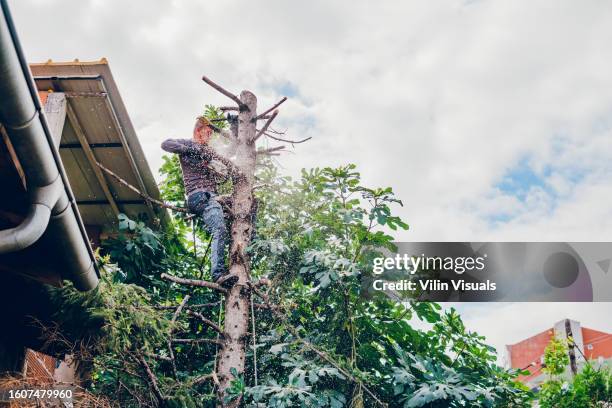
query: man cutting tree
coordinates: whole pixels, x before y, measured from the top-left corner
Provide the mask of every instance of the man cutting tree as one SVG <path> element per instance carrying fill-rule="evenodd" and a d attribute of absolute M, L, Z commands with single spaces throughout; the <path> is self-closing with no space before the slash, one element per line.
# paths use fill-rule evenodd
<path fill-rule="evenodd" d="M 192 139 L 169 139 L 164 141 L 161 146 L 164 151 L 178 154 L 183 176 L 184 187 L 187 199 L 187 206 L 190 212 L 201 218 L 207 230 L 212 235 L 211 250 L 211 268 L 212 278 L 214 282 L 228 288 L 234 285 L 238 279 L 232 275 L 228 275 L 225 260 L 225 248 L 228 236 L 223 211 L 221 206 L 217 199 L 217 185 L 225 178 L 205 152 L 203 147 L 209 144 L 213 131 L 211 123 L 204 117 L 199 117 L 195 125 Z"/>

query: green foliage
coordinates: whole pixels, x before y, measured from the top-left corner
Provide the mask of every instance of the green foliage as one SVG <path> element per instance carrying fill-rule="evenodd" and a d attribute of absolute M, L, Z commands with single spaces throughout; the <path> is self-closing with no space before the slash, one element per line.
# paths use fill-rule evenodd
<path fill-rule="evenodd" d="M 166 201 L 174 205 L 184 207 L 185 205 L 185 192 L 182 177 L 181 169 L 178 155 L 163 155 L 162 158 L 163 162 L 159 171 L 163 178 L 159 186 L 160 192 Z"/>
<path fill-rule="evenodd" d="M 230 372 L 234 377 L 230 382 L 230 387 L 227 389 L 224 401 L 227 404 L 244 394 L 246 387 L 243 375 L 239 374 L 235 367 L 231 367 Z"/>
<path fill-rule="evenodd" d="M 542 386 L 538 396 L 540 405 L 543 408 L 603 407 L 605 403 L 612 403 L 612 373 L 607 369 L 594 369 L 590 364 L 586 364 L 581 372 L 577 374 L 571 382 L 555 379 L 545 382 Z"/>
<path fill-rule="evenodd" d="M 517 373 L 504 371 L 495 364 L 495 350 L 486 344 L 483 337 L 468 331 L 456 311 L 441 312 L 438 304 L 413 302 L 403 305 L 386 298 L 367 298 L 362 291 L 362 279 L 371 275 L 371 262 L 383 249 L 394 250 L 392 231 L 409 228 L 392 210 L 401 204 L 390 188 L 365 187 L 354 165 L 303 171 L 298 180 L 280 176 L 274 166 L 261 166 L 257 181 L 264 186 L 256 191 L 258 206 L 256 235 L 249 249 L 253 279 L 267 278 L 273 282 L 267 294 L 282 308 L 284 319 L 279 319 L 268 310 L 256 310 L 257 386 L 254 381 L 253 349 L 248 350 L 245 373 L 236 373 L 226 396 L 231 400 L 242 396 L 245 407 L 374 407 L 377 401 L 365 391 L 366 387 L 391 407 L 526 407 L 532 395 L 515 381 Z M 159 279 L 162 272 L 189 279 L 209 278 L 210 272 L 207 252 L 208 234 L 198 225 L 177 214 L 170 230 L 154 232 L 144 224 L 121 216 L 118 234 L 104 244 L 103 249 L 118 266 L 98 289 L 106 296 L 84 308 L 97 319 L 102 345 L 95 358 L 93 390 L 117 397 L 123 407 L 138 406 L 131 392 L 155 406 L 151 385 L 133 354 L 145 352 L 162 358 L 147 359 L 163 393 L 177 406 L 214 407 L 215 390 L 211 382 L 195 381 L 213 370 L 217 347 L 210 343 L 172 343 L 177 369 L 176 377 L 169 361 L 168 335 L 187 340 L 215 339 L 217 335 L 192 314 L 183 314 L 171 325 L 172 312 L 187 294 L 191 297 L 189 305 L 207 304 L 197 312 L 209 320 L 222 323 L 224 317 L 217 306 L 220 296 L 205 288 L 187 288 Z M 164 158 L 161 189 L 164 200 L 184 206 L 182 179 L 177 158 Z M 329 356 L 329 360 L 304 345 L 304 340 Z M 220 113 L 209 110 L 206 115 L 213 118 Z"/>
<path fill-rule="evenodd" d="M 466 330 L 458 314 L 454 311 L 441 315 L 437 304 L 414 302 L 407 307 L 385 298 L 367 299 L 362 295 L 361 279 L 369 274 L 372 257 L 380 256 L 380 248 L 395 249 L 390 231 L 409 227 L 392 212 L 392 205 L 402 205 L 394 196 L 391 188 L 371 188 L 363 186 L 354 165 L 303 171 L 299 181 L 277 176 L 275 168 L 264 168 L 258 176 L 268 187 L 258 191 L 259 208 L 256 240 L 251 247 L 253 273 L 273 280 L 271 294 L 277 303 L 285 305 L 289 324 L 300 329 L 303 336 L 332 356 L 343 368 L 379 394 L 391 406 L 500 406 L 528 406 L 531 394 L 514 380 L 517 373 L 506 372 L 495 365 L 495 350 L 484 343 L 484 338 Z M 259 347 L 269 352 L 261 357 L 259 370 L 263 375 L 263 385 L 247 388 L 246 397 L 254 404 L 264 402 L 270 406 L 343 406 L 359 402 L 365 406 L 375 406 L 375 401 L 357 385 L 346 379 L 310 376 L 309 372 L 329 368 L 315 355 L 305 350 L 283 322 L 275 321 L 264 315 L 258 318 Z M 406 371 L 398 377 L 399 370 L 414 367 L 405 365 L 398 350 L 410 350 L 409 356 L 438 371 L 435 380 L 428 377 L 432 373 Z M 433 326 L 429 331 L 416 330 L 410 322 L 414 319 L 424 320 Z M 424 387 L 431 387 L 433 395 L 438 395 L 437 387 L 446 384 L 445 395 L 429 399 Z M 400 387 L 400 379 L 408 381 Z"/>
<path fill-rule="evenodd" d="M 217 128 L 224 129 L 228 127 L 228 123 L 225 119 L 224 112 L 212 105 L 206 104 L 202 116 L 211 121 Z"/>
<path fill-rule="evenodd" d="M 570 362 L 568 355 L 568 345 L 562 340 L 554 337 L 547 346 L 545 350 L 544 359 L 544 367 L 542 371 L 548 374 L 552 377 L 563 374 Z"/>
<path fill-rule="evenodd" d="M 110 264 L 108 256 L 99 258 L 101 274 L 99 286 L 95 289 L 85 293 L 77 291 L 70 285 L 51 291 L 55 301 L 59 306 L 55 320 L 63 323 L 61 333 L 55 333 L 52 339 L 53 346 L 71 344 L 71 352 L 82 368 L 86 369 L 92 380 L 91 391 L 108 396 L 122 402 L 121 406 L 132 407 L 141 406 L 131 395 L 139 395 L 143 402 L 148 400 L 152 405 L 155 398 L 144 375 L 138 356 L 156 352 L 157 345 L 165 343 L 172 323 L 157 310 L 151 306 L 151 297 L 144 288 L 137 285 L 122 283 L 119 277 L 126 275 L 114 264 Z M 173 384 L 179 388 L 181 384 Z"/>
<path fill-rule="evenodd" d="M 414 355 L 395 346 L 395 350 L 399 358 L 399 366 L 393 367 L 394 393 L 402 398 L 404 408 L 429 407 L 488 407 L 501 406 L 508 407 L 529 406 L 531 396 L 520 386 L 510 381 L 511 376 L 495 367 L 488 367 L 489 373 L 479 373 L 460 365 L 455 368 L 455 361 L 449 365 L 430 357 Z"/>
<path fill-rule="evenodd" d="M 159 259 L 157 256 L 162 246 L 159 236 L 146 226 L 145 222 L 131 220 L 124 214 L 119 214 L 118 233 L 117 235 L 106 240 L 103 245 L 114 262 L 118 263 L 120 267 L 113 276 L 117 281 L 128 282 L 136 282 L 141 279 L 143 273 L 150 269 L 152 263 Z"/>
<path fill-rule="evenodd" d="M 582 370 L 570 382 L 561 377 L 565 372 L 569 364 L 568 345 L 563 341 L 555 338 L 550 342 L 545 351 L 545 367 L 543 371 L 550 375 L 549 380 L 542 384 L 538 397 L 541 408 L 603 407 L 603 403 L 612 403 L 612 373 L 607 369 L 595 369 L 587 361 Z"/>
<path fill-rule="evenodd" d="M 249 388 L 247 397 L 251 397 L 256 404 L 265 401 L 269 407 L 292 407 L 296 401 L 300 406 L 311 407 L 343 407 L 346 402 L 345 396 L 339 392 L 332 389 L 327 389 L 321 392 L 314 392 L 317 386 L 325 383 L 330 384 L 337 380 L 343 381 L 347 379 L 334 367 L 322 366 L 311 360 L 306 360 L 303 355 L 283 353 L 279 355 L 282 361 L 281 366 L 287 368 L 288 374 L 286 385 L 280 385 L 274 380 L 270 380 L 267 385 L 254 386 Z M 278 353 L 281 347 L 273 347 L 272 353 Z"/>

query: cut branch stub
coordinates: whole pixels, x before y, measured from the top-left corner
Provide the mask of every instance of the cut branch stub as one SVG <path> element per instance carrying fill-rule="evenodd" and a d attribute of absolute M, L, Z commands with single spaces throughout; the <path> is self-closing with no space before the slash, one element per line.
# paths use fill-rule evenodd
<path fill-rule="evenodd" d="M 259 155 L 264 155 L 283 150 L 285 149 L 285 146 L 278 146 L 273 148 L 258 150 L 257 153 Z"/>
<path fill-rule="evenodd" d="M 225 89 L 211 80 L 207 77 L 203 75 L 202 80 L 210 86 L 222 94 L 226 96 L 236 102 L 240 110 L 247 110 L 249 109 L 247 105 L 242 102 L 237 96 Z"/>

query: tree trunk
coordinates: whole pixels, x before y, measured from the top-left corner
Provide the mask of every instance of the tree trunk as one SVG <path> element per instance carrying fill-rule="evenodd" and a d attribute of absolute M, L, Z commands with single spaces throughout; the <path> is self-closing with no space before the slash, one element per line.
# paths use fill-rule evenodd
<path fill-rule="evenodd" d="M 248 91 L 241 91 L 240 100 L 249 109 L 241 109 L 238 116 L 238 129 L 235 165 L 244 173 L 244 177 L 235 179 L 231 211 L 233 220 L 230 231 L 231 235 L 231 244 L 229 252 L 229 273 L 238 277 L 238 281 L 227 294 L 225 301 L 225 320 L 222 345 L 218 355 L 217 368 L 217 375 L 219 382 L 219 407 L 237 407 L 241 401 L 239 397 L 226 403 L 227 390 L 234 378 L 230 370 L 234 367 L 239 375 L 244 373 L 247 338 L 249 323 L 249 300 L 250 292 L 247 284 L 250 280 L 250 264 L 246 249 L 250 243 L 253 226 L 251 214 L 254 206 L 253 189 L 256 158 L 256 152 L 255 143 L 251 142 L 256 134 L 256 121 L 252 119 L 256 116 L 257 100 L 254 94 Z"/>

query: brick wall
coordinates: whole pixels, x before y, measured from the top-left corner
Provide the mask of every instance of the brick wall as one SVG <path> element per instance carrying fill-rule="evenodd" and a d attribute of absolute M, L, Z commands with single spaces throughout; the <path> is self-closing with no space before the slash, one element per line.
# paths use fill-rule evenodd
<path fill-rule="evenodd" d="M 528 369 L 531 374 L 527 376 L 520 376 L 518 381 L 527 382 L 532 378 L 540 374 L 542 366 L 542 358 L 546 347 L 553 338 L 554 332 L 551 328 L 513 345 L 508 346 L 509 362 L 511 367 L 517 369 Z M 528 366 L 533 363 L 535 365 Z"/>

